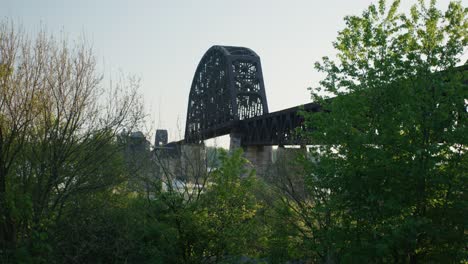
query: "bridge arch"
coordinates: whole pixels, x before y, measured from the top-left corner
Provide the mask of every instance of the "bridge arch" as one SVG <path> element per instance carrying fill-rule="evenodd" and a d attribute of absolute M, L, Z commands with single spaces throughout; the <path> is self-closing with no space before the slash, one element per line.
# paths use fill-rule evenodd
<path fill-rule="evenodd" d="M 244 47 L 222 46 L 213 46 L 203 56 L 197 67 L 192 83 L 189 96 L 185 133 L 185 141 L 189 143 L 195 143 L 205 139 L 230 133 L 234 123 L 238 121 L 262 115 L 268 113 L 268 108 L 261 65 L 259 56 L 252 50 Z"/>

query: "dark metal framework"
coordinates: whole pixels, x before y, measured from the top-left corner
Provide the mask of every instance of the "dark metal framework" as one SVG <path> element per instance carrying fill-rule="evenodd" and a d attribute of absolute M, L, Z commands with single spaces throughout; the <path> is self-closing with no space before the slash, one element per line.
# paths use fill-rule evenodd
<path fill-rule="evenodd" d="M 308 143 L 296 133 L 296 129 L 301 128 L 303 132 L 305 130 L 303 117 L 300 115 L 300 111 L 313 112 L 317 112 L 321 110 L 320 104 L 310 103 L 302 106 L 298 106 L 267 114 L 262 116 L 244 120 L 238 124 L 237 130 L 241 136 L 241 144 L 245 146 L 250 145 L 259 145 L 263 146 L 268 145 L 277 145 L 281 146 L 288 145 L 304 145 Z"/>
<path fill-rule="evenodd" d="M 275 112 L 269 114 L 259 55 L 247 48 L 224 46 L 213 46 L 203 56 L 197 68 L 192 84 L 189 97 L 185 135 L 184 141 L 170 143 L 165 146 L 187 143 L 198 143 L 206 139 L 231 133 L 241 137 L 241 145 L 300 145 L 307 144 L 306 139 L 300 138 L 295 132 L 298 127 L 304 129 L 303 119 L 299 111 L 315 112 L 322 111 L 318 104 L 312 103 Z M 163 145 L 167 140 L 167 132 L 160 131 L 155 140 Z M 466 75 L 467 65 L 456 68 L 463 73 L 462 81 L 467 84 Z"/>
<path fill-rule="evenodd" d="M 241 120 L 261 116 L 268 113 L 268 108 L 260 60 L 259 56 L 252 50 L 242 47 L 220 46 L 213 46 L 203 56 L 196 70 L 190 91 L 187 114 L 185 137 L 185 142 L 196 143 L 209 138 L 230 133 L 235 124 Z"/>

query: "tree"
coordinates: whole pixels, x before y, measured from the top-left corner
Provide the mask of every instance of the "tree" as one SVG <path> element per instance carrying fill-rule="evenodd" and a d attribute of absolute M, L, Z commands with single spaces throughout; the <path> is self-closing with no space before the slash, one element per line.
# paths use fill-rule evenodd
<path fill-rule="evenodd" d="M 346 25 L 333 44 L 337 52 L 335 59 L 325 57 L 315 65 L 316 69 L 327 74 L 320 87 L 312 90 L 312 99 L 321 104 L 325 111 L 318 114 L 306 114 L 306 124 L 315 131 L 307 134 L 317 144 L 312 154 L 316 162 L 307 162 L 307 185 L 317 205 L 312 215 L 317 222 L 327 218 L 327 225 L 314 230 L 315 246 L 322 261 L 330 263 L 337 262 L 457 262 L 467 258 L 465 252 L 467 205 L 467 145 L 466 102 L 467 94 L 466 65 L 457 68 L 468 42 L 468 10 L 459 2 L 451 2 L 445 13 L 437 9 L 434 0 L 427 4 L 423 1 L 412 7 L 408 15 L 398 12 L 399 1 L 394 1 L 388 8 L 382 0 L 376 5 L 372 5 L 359 16 L 345 17 Z"/>
<path fill-rule="evenodd" d="M 270 190 L 267 194 L 266 200 L 269 208 L 269 223 L 272 233 L 268 241 L 269 253 L 269 258 L 272 263 L 283 263 L 287 261 L 298 260 L 303 260 L 314 257 L 310 255 L 316 254 L 316 250 L 311 250 L 311 241 L 316 239 L 313 235 L 317 224 L 321 224 L 312 214 L 318 207 L 317 201 L 307 189 L 305 181 L 307 171 L 305 165 L 309 164 L 303 160 L 307 155 L 305 148 L 280 148 L 276 149 L 276 161 L 270 166 L 265 178 L 269 185 Z"/>
<path fill-rule="evenodd" d="M 246 161 L 242 156 L 242 151 L 238 150 L 228 155 L 224 150 L 220 149 L 219 159 L 220 167 L 211 167 L 210 172 L 204 166 L 204 172 L 198 169 L 199 163 L 207 162 L 211 165 L 210 157 L 201 157 L 198 152 L 193 155 L 181 154 L 180 159 L 190 158 L 188 166 L 183 166 L 182 174 L 189 175 L 188 180 L 177 186 L 170 186 L 174 175 L 164 175 L 162 178 L 167 186 L 167 191 L 158 194 L 157 199 L 148 201 L 151 208 L 149 212 L 150 216 L 147 225 L 150 230 L 155 224 L 162 228 L 157 231 L 153 230 L 146 238 L 160 257 L 159 261 L 166 263 L 216 263 L 233 261 L 243 256 L 255 258 L 260 256 L 263 252 L 265 240 L 267 236 L 267 228 L 262 221 L 263 205 L 262 201 L 255 193 L 262 189 L 252 170 L 246 169 Z M 164 166 L 165 162 L 160 161 L 159 165 Z M 165 167 L 165 173 L 172 173 Z"/>
<path fill-rule="evenodd" d="M 125 128 L 130 131 L 141 122 L 144 116 L 137 91 L 139 85 L 136 79 L 123 79 L 106 89 L 101 83 L 103 77 L 98 73 L 92 50 L 84 44 L 72 46 L 65 40 L 60 41 L 41 32 L 31 40 L 23 31 L 8 21 L 0 22 L 0 248 L 13 252 L 20 247 L 33 248 L 35 239 L 46 240 L 48 229 L 60 220 L 63 208 L 74 205 L 80 195 L 104 189 L 122 180 L 123 173 L 120 148 L 115 136 Z M 40 249 L 37 254 L 46 254 L 46 250 Z"/>
<path fill-rule="evenodd" d="M 219 157 L 221 164 L 219 168 L 214 171 L 211 180 L 211 185 L 207 188 L 207 192 L 201 197 L 200 204 L 196 210 L 196 221 L 200 229 L 202 229 L 205 237 L 205 241 L 200 241 L 201 248 L 200 254 L 203 263 L 217 263 L 230 258 L 234 260 L 243 255 L 251 257 L 258 257 L 264 246 L 262 243 L 267 233 L 265 227 L 261 222 L 261 213 L 264 206 L 262 201 L 256 196 L 256 192 L 261 191 L 260 182 L 256 179 L 254 171 L 246 169 L 245 166 L 247 161 L 242 157 L 242 151 L 239 149 L 229 155 L 221 149 Z"/>

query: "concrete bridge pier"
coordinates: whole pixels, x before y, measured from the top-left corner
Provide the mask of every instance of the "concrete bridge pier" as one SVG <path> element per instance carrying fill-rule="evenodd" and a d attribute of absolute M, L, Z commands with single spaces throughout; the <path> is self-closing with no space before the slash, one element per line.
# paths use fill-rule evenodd
<path fill-rule="evenodd" d="M 302 154 L 307 153 L 307 147 L 304 145 L 300 145 L 299 148 L 285 148 L 284 146 L 280 145 L 279 147 L 278 145 L 276 156 L 274 161 L 272 162 L 276 162 L 278 160 L 284 160 L 295 159 L 298 155 Z"/>
<path fill-rule="evenodd" d="M 230 145 L 229 150 L 232 151 L 238 148 L 242 147 L 241 141 L 242 135 L 241 133 L 235 132 L 234 131 L 230 133 Z"/>
<path fill-rule="evenodd" d="M 230 152 L 237 148 L 242 148 L 244 152 L 244 157 L 251 162 L 252 166 L 256 171 L 257 175 L 264 176 L 268 168 L 272 162 L 272 146 L 243 146 L 241 140 L 241 134 L 234 132 L 230 133 Z"/>
<path fill-rule="evenodd" d="M 272 147 L 270 146 L 248 146 L 244 147 L 244 154 L 245 158 L 251 162 L 256 171 L 257 175 L 262 176 L 264 176 L 272 162 Z"/>

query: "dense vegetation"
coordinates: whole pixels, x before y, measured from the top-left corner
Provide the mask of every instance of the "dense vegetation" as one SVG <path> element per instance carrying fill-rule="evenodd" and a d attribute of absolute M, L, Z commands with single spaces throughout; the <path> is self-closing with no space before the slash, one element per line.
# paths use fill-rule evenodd
<path fill-rule="evenodd" d="M 339 262 L 370 262 L 451 263 L 466 259 L 467 174 L 467 88 L 466 66 L 455 69 L 467 44 L 468 22 L 466 18 L 467 9 L 453 1 L 444 14 L 435 8 L 435 0 L 426 5 L 422 2 L 407 15 L 400 15 L 397 11 L 398 0 L 387 11 L 382 4 L 369 7 L 361 17 L 346 17 L 347 28 L 340 32 L 334 45 L 337 51 L 337 61 L 332 61 L 325 57 L 322 63 L 317 63 L 315 68 L 327 74 L 321 84 L 328 96 L 336 96 L 335 100 L 328 100 L 318 91 L 313 91 L 313 96 L 330 114 L 308 115 L 308 123 L 317 129 L 309 136 L 321 144 L 312 152 L 318 162 L 308 164 L 310 191 L 317 195 L 311 219 L 325 223 L 321 227 L 314 226 L 313 232 L 322 239 L 316 244 L 325 246 L 320 256 Z"/>
<path fill-rule="evenodd" d="M 461 263 L 466 260 L 467 226 L 467 106 L 466 65 L 456 68 L 467 45 L 468 28 L 467 9 L 459 2 L 452 2 L 445 13 L 437 9 L 434 0 L 427 4 L 422 1 L 406 14 L 398 12 L 398 0 L 387 7 L 382 0 L 376 5 L 372 5 L 360 16 L 345 17 L 346 27 L 340 32 L 334 46 L 337 52 L 335 59 L 325 57 L 315 67 L 326 75 L 318 89 L 311 89 L 313 100 L 320 103 L 325 111 L 314 114 L 304 114 L 308 131 L 297 131 L 314 143 L 309 152 L 300 150 L 278 153 L 277 160 L 262 178 L 257 177 L 239 149 L 230 153 L 214 148 L 207 149 L 207 157 L 191 156 L 176 166 L 150 153 L 145 141 L 133 141 L 131 134 L 145 121 L 137 91 L 138 81 L 133 78 L 123 78 L 116 84 L 104 89 L 91 51 L 85 45 L 70 47 L 66 41 L 59 42 L 41 32 L 33 41 L 7 21 L 0 26 L 0 263 L 287 263 Z"/>

